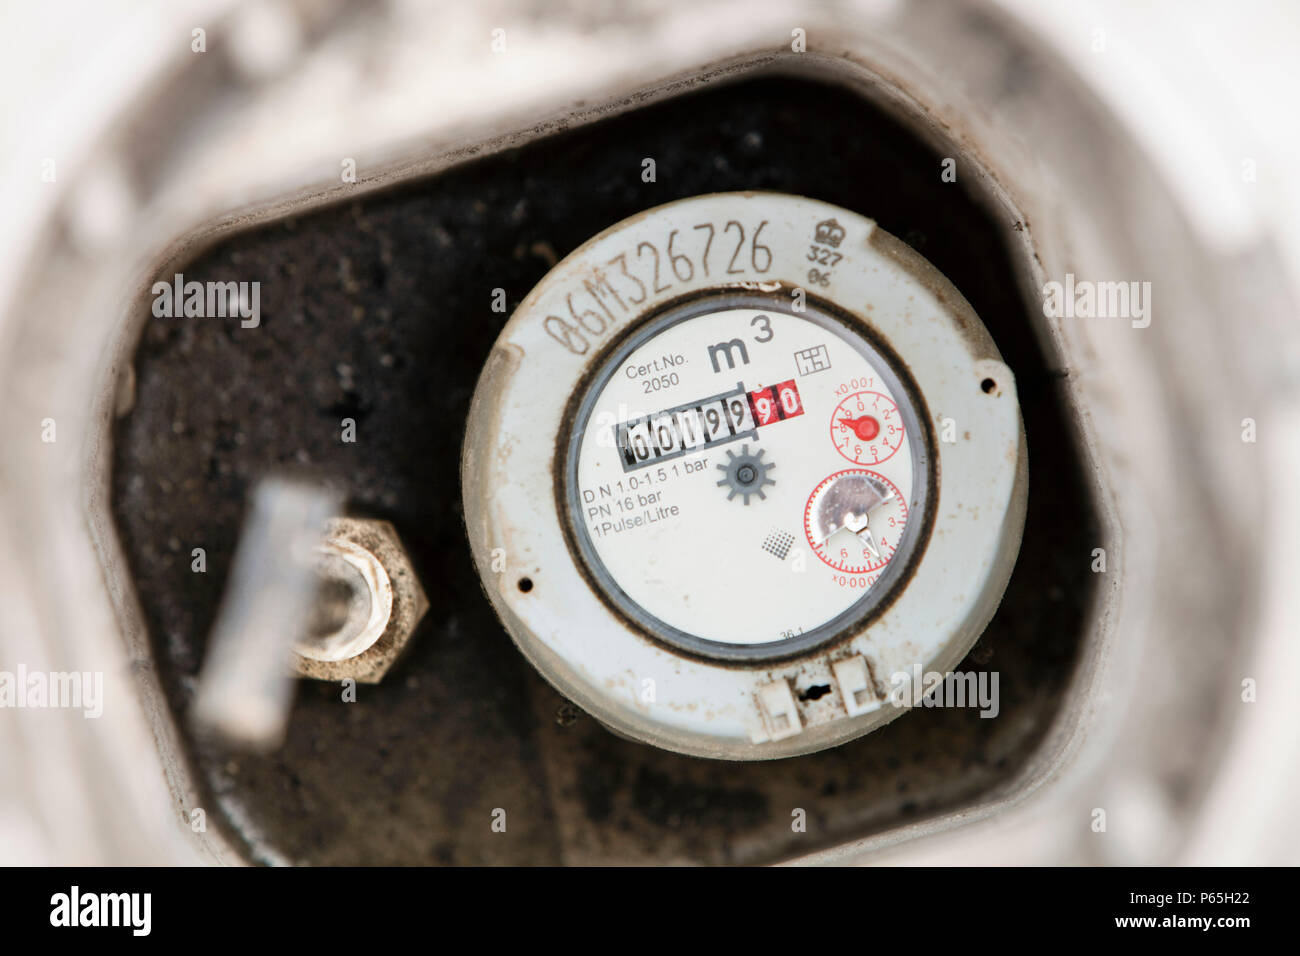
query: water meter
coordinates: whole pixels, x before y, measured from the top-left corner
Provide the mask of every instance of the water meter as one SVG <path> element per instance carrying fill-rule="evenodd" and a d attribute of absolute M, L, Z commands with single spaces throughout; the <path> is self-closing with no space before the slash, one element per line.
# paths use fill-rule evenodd
<path fill-rule="evenodd" d="M 523 301 L 502 332 L 475 393 L 464 446 L 463 485 L 467 530 L 484 587 L 518 647 L 560 691 L 619 733 L 671 750 L 715 758 L 766 759 L 818 750 L 868 732 L 915 705 L 914 676 L 955 668 L 996 610 L 1019 548 L 1026 492 L 1026 451 L 1014 380 L 979 318 L 953 286 L 919 255 L 861 215 L 800 196 L 750 192 L 698 196 L 652 209 L 612 226 L 559 263 Z"/>

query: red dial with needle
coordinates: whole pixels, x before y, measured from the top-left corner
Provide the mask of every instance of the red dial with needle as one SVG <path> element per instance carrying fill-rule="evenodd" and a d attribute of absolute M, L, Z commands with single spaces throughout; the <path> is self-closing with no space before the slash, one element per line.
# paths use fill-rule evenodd
<path fill-rule="evenodd" d="M 903 442 L 904 428 L 898 408 L 888 396 L 875 391 L 858 391 L 847 396 L 838 403 L 831 416 L 830 429 L 831 438 L 840 454 L 850 461 L 862 465 L 878 464 L 893 456 Z"/>

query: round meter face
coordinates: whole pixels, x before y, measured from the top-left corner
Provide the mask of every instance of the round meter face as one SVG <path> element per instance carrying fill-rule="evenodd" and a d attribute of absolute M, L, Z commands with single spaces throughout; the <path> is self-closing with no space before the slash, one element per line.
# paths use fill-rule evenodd
<path fill-rule="evenodd" d="M 575 396 L 565 451 L 563 496 L 574 543 L 605 600 L 651 635 L 681 649 L 709 657 L 752 660 L 788 656 L 829 640 L 870 614 L 902 579 L 921 541 L 932 480 L 927 439 L 907 375 L 879 347 L 812 302 L 797 313 L 780 298 L 726 292 L 670 307 L 615 345 Z"/>

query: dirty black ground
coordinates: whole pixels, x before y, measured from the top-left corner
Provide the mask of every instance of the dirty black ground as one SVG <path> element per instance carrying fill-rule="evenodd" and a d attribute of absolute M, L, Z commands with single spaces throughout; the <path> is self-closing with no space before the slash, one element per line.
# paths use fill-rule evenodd
<path fill-rule="evenodd" d="M 262 325 L 248 330 L 227 319 L 148 319 L 136 356 L 137 403 L 115 428 L 113 506 L 171 704 L 183 726 L 251 484 L 261 473 L 285 466 L 333 478 L 349 490 L 351 509 L 395 522 L 432 604 L 407 657 L 377 687 L 362 687 L 356 704 L 342 704 L 337 686 L 302 683 L 286 745 L 270 757 L 234 755 L 188 739 L 214 817 L 246 843 L 250 859 L 323 864 L 362 863 L 743 862 L 773 860 L 954 808 L 1011 779 L 1040 741 L 1072 671 L 1094 585 L 1087 559 L 1097 535 L 1054 373 L 1036 346 L 997 223 L 957 184 L 940 181 L 940 157 L 876 109 L 847 91 L 806 81 L 763 79 L 714 88 L 461 166 L 441 175 L 228 238 L 182 269 L 188 279 L 261 281 Z M 772 189 L 824 199 L 870 216 L 932 261 L 970 299 L 1018 377 L 1030 452 L 1029 514 L 1020 560 L 1001 609 L 971 655 L 975 666 L 1000 672 L 1001 715 L 984 721 L 972 710 L 919 710 L 859 741 L 819 754 L 772 763 L 737 765 L 680 757 L 616 737 L 564 702 L 516 652 L 480 590 L 461 526 L 458 460 L 465 416 L 477 374 L 506 317 L 490 310 L 493 288 L 504 288 L 513 309 L 559 256 L 628 214 L 705 191 Z M 342 417 L 357 419 L 357 442 L 339 441 Z M 207 573 L 189 570 L 194 547 L 207 549 Z M 807 833 L 791 832 L 792 809 L 807 811 Z M 657 160 L 657 183 L 640 179 L 644 157 Z M 507 810 L 507 833 L 490 828 L 494 808 Z"/>

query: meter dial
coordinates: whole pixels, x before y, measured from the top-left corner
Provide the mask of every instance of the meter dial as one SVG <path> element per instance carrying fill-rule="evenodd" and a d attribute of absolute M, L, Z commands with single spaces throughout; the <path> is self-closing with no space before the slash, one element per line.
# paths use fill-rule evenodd
<path fill-rule="evenodd" d="M 902 445 L 905 429 L 898 407 L 889 396 L 878 391 L 862 390 L 845 397 L 837 405 L 831 417 L 830 428 L 832 439 L 840 453 L 850 461 L 862 465 L 876 465 L 890 458 Z"/>
<path fill-rule="evenodd" d="M 923 511 L 929 458 L 913 402 L 897 370 L 877 346 L 814 303 L 798 314 L 776 298 L 733 293 L 701 298 L 664 311 L 613 348 L 578 401 L 566 465 L 568 516 L 574 536 L 594 578 L 618 609 L 658 639 L 693 652 L 717 657 L 759 659 L 812 646 L 837 632 L 845 620 L 866 615 L 895 579 L 883 571 L 915 542 L 905 518 Z M 879 433 L 879 473 L 860 471 L 884 491 L 869 508 L 852 494 L 854 479 L 841 472 L 843 449 L 828 439 L 822 422 L 860 404 L 884 423 Z M 804 532 L 810 496 L 862 507 L 862 524 L 831 541 Z"/>
<path fill-rule="evenodd" d="M 814 490 L 805 509 L 804 530 L 810 545 L 819 558 L 829 566 L 848 575 L 861 575 L 860 579 L 843 581 L 846 586 L 868 588 L 874 585 L 877 573 L 888 564 L 893 557 L 906 528 L 909 512 L 906 499 L 895 485 L 878 473 L 865 470 L 845 470 L 829 477 Z"/>

